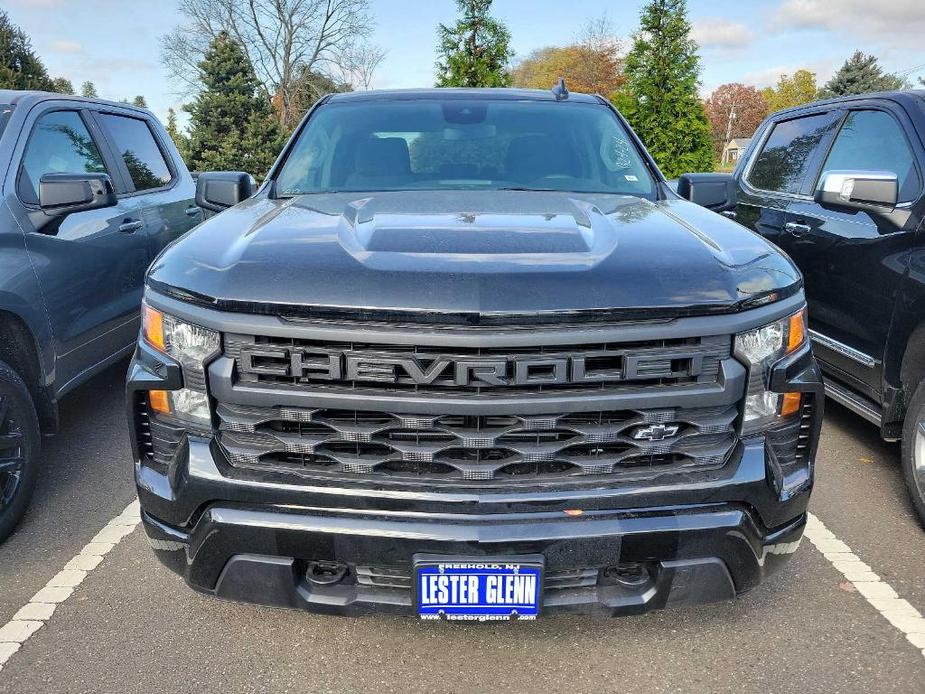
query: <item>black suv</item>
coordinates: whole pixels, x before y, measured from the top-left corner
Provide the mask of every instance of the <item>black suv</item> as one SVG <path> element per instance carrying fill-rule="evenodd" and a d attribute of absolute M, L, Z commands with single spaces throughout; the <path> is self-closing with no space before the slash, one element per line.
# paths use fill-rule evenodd
<path fill-rule="evenodd" d="M 925 229 L 922 224 L 925 210 L 925 91 L 905 91 L 852 97 L 810 104 L 771 115 L 759 129 L 733 175 L 700 175 L 681 177 L 679 193 L 733 217 L 783 248 L 803 272 L 809 309 L 810 335 L 825 375 L 827 395 L 879 426 L 884 439 L 902 441 L 902 466 L 916 510 L 925 524 Z"/>
<path fill-rule="evenodd" d="M 797 548 L 805 523 L 822 408 L 822 383 L 805 331 L 801 274 L 772 244 L 673 193 L 636 137 L 606 99 L 557 90 L 434 90 L 340 94 L 323 99 L 305 118 L 255 196 L 208 220 L 156 258 L 147 276 L 143 330 L 127 380 L 136 474 L 145 530 L 158 557 L 195 588 L 220 597 L 340 613 L 381 610 L 416 613 L 425 619 L 535 619 L 539 610 L 624 613 L 732 597 L 752 588 Z M 198 182 L 204 204 L 230 204 L 246 196 L 245 179 L 203 173 Z"/>
<path fill-rule="evenodd" d="M 194 183 L 164 129 L 149 112 L 126 105 L 47 93 L 0 90 L 0 288 L 0 541 L 9 534 L 26 509 L 36 479 L 40 434 L 53 434 L 57 427 L 57 402 L 63 395 L 108 365 L 131 354 L 138 333 L 144 273 L 158 251 L 202 220 L 202 212 L 194 203 Z"/>

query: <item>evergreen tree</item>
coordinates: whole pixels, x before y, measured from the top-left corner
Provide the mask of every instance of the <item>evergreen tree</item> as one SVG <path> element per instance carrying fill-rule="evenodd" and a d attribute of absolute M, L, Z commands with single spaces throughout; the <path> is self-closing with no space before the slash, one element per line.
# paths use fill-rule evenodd
<path fill-rule="evenodd" d="M 98 94 L 95 86 L 93 82 L 89 81 L 85 81 L 81 86 L 81 96 L 88 98 L 98 98 Z"/>
<path fill-rule="evenodd" d="M 180 130 L 177 121 L 177 116 L 176 112 L 173 108 L 169 108 L 166 125 L 165 129 L 177 148 L 185 162 L 188 158 L 189 138 Z"/>
<path fill-rule="evenodd" d="M 190 132 L 187 163 L 192 170 L 244 170 L 260 178 L 270 168 L 282 145 L 282 135 L 271 104 L 264 96 L 252 65 L 239 44 L 225 32 L 214 39 L 199 66 L 202 89 L 192 104 L 183 107 L 190 115 Z"/>
<path fill-rule="evenodd" d="M 907 86 L 906 81 L 902 78 L 894 74 L 884 73 L 875 56 L 865 54 L 858 50 L 842 66 L 820 91 L 819 97 L 826 98 L 882 91 L 900 90 Z"/>
<path fill-rule="evenodd" d="M 72 83 L 68 79 L 61 77 L 51 80 L 46 89 L 53 92 L 70 95 L 75 93 Z"/>
<path fill-rule="evenodd" d="M 457 0 L 458 11 L 463 16 L 451 27 L 441 24 L 438 28 L 439 38 L 436 87 L 504 87 L 512 85 L 512 77 L 507 65 L 514 54 L 509 45 L 511 36 L 504 24 L 488 15 L 492 0 Z"/>
<path fill-rule="evenodd" d="M 144 96 L 138 95 L 133 98 L 132 105 L 141 108 L 147 108 L 147 104 Z"/>
<path fill-rule="evenodd" d="M 691 28 L 686 16 L 686 0 L 652 0 L 642 9 L 640 31 L 634 36 L 632 49 L 627 56 L 624 70 L 627 77 L 626 87 L 614 101 L 630 122 L 666 176 L 672 178 L 686 172 L 711 171 L 714 165 L 714 153 L 710 125 L 698 93 L 699 61 L 696 44 L 690 37 Z"/>
<path fill-rule="evenodd" d="M 32 48 L 28 36 L 18 27 L 11 22 L 6 12 L 0 10 L 0 88 L 9 89 L 31 89 L 48 90 L 52 88 L 52 82 L 44 65 Z"/>

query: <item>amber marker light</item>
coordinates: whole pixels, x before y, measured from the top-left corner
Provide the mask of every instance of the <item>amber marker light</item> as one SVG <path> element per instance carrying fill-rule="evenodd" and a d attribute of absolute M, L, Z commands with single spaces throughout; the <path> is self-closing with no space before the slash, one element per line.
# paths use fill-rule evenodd
<path fill-rule="evenodd" d="M 148 392 L 148 399 L 150 407 L 153 411 L 163 414 L 170 414 L 171 410 L 170 403 L 167 391 L 163 390 L 152 390 Z"/>
<path fill-rule="evenodd" d="M 569 516 L 575 517 L 583 515 L 584 511 L 580 509 L 567 509 L 563 512 Z"/>
<path fill-rule="evenodd" d="M 803 309 L 789 317 L 789 322 L 787 352 L 788 354 L 794 351 L 804 343 L 806 337 L 805 328 L 805 309 Z"/>
<path fill-rule="evenodd" d="M 784 417 L 795 415 L 799 412 L 801 404 L 801 393 L 797 392 L 789 392 L 783 394 L 780 415 Z"/>
<path fill-rule="evenodd" d="M 165 352 L 165 346 L 163 324 L 163 314 L 147 305 L 143 305 L 143 334 L 146 341 L 161 352 Z"/>

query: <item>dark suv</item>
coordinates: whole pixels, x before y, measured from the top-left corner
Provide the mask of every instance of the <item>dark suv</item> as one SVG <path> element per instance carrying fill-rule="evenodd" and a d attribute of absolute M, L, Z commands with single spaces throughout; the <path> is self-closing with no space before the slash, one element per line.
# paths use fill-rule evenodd
<path fill-rule="evenodd" d="M 221 597 L 340 613 L 383 610 L 454 619 L 534 619 L 540 610 L 616 614 L 728 598 L 747 591 L 796 550 L 804 528 L 821 416 L 822 382 L 804 331 L 804 299 L 800 272 L 772 245 L 722 217 L 677 198 L 620 115 L 602 98 L 558 90 L 435 90 L 341 94 L 325 98 L 307 115 L 255 196 L 208 220 L 156 258 L 147 276 L 143 332 L 127 379 L 136 476 L 146 532 L 157 555 L 194 588 Z M 205 173 L 198 179 L 205 203 L 231 203 L 248 193 L 239 179 Z"/>
<path fill-rule="evenodd" d="M 194 202 L 194 183 L 163 128 L 149 112 L 125 105 L 45 93 L 0 90 L 0 179 L 3 201 L 0 205 L 0 541 L 9 534 L 25 510 L 36 479 L 40 434 L 53 434 L 57 427 L 57 401 L 66 393 L 111 363 L 132 353 L 138 330 L 144 273 L 155 254 L 201 220 L 202 214 Z"/>
<path fill-rule="evenodd" d="M 733 175 L 701 175 L 681 178 L 679 192 L 730 216 L 782 247 L 803 272 L 808 303 L 810 335 L 826 377 L 827 395 L 879 426 L 885 440 L 902 440 L 902 465 L 915 508 L 925 524 L 925 230 L 922 223 L 925 211 L 925 90 L 865 95 L 815 103 L 774 114 L 761 126 Z"/>

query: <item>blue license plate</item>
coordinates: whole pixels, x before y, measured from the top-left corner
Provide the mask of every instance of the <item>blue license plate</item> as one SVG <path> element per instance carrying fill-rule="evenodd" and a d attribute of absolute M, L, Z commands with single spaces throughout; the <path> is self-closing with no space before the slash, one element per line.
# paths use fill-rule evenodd
<path fill-rule="evenodd" d="M 510 619 L 535 620 L 539 613 L 542 593 L 543 556 L 488 558 L 466 558 L 426 556 L 418 555 L 415 559 L 415 602 L 421 619 L 445 619 L 455 621 L 490 621 Z"/>

